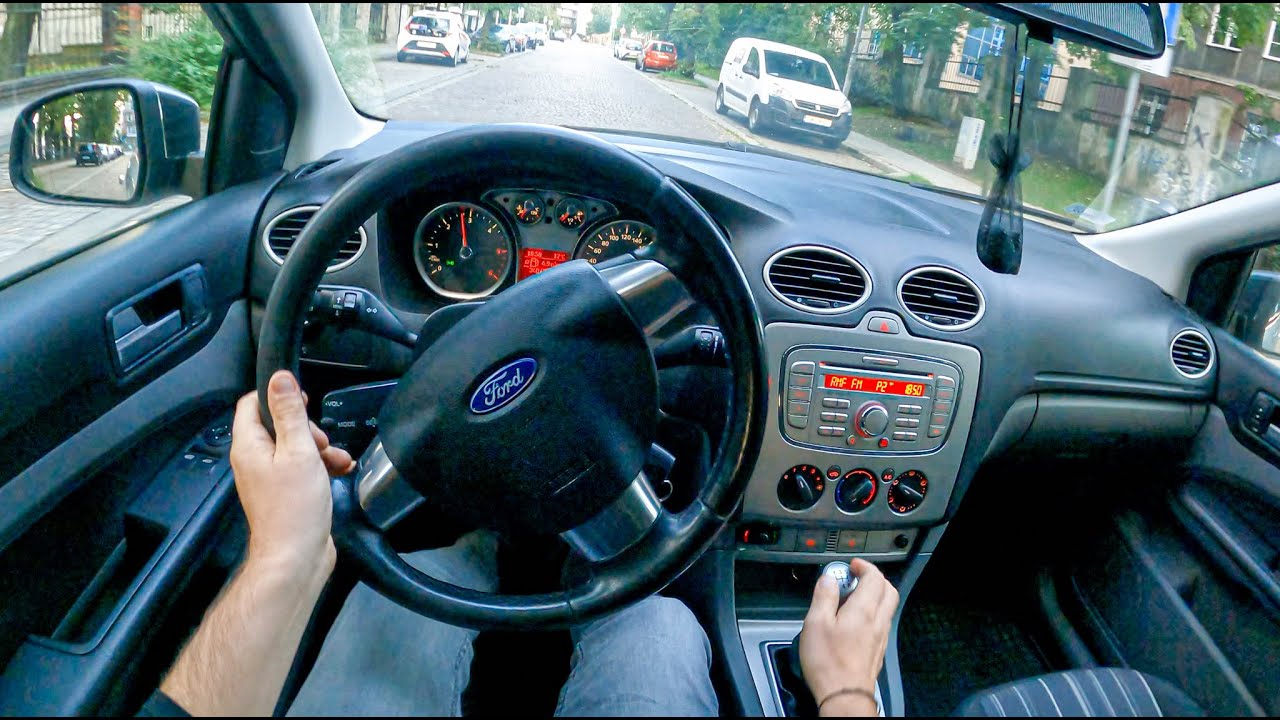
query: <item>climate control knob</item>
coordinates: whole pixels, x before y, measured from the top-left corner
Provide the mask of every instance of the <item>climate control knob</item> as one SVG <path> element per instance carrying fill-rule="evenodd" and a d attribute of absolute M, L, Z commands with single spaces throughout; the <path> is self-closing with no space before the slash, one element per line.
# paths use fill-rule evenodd
<path fill-rule="evenodd" d="M 877 493 L 878 486 L 877 477 L 868 469 L 856 469 L 849 472 L 842 477 L 837 485 L 835 492 L 835 503 L 840 510 L 851 514 L 861 512 L 871 505 Z"/>
<path fill-rule="evenodd" d="M 887 502 L 891 510 L 898 514 L 906 514 L 916 509 L 924 500 L 927 493 L 928 481 L 925 475 L 917 470 L 909 470 L 900 474 L 891 482 L 886 495 Z"/>
<path fill-rule="evenodd" d="M 856 422 L 855 426 L 858 434 L 865 438 L 877 437 L 883 434 L 888 427 L 889 421 L 889 413 L 882 403 L 871 401 L 863 404 L 857 411 L 855 416 Z"/>
<path fill-rule="evenodd" d="M 816 466 L 808 465 L 798 465 L 789 469 L 782 474 L 777 489 L 778 497 L 781 504 L 788 509 L 795 511 L 805 510 L 813 506 L 821 496 L 825 487 L 825 482 L 823 474 Z"/>

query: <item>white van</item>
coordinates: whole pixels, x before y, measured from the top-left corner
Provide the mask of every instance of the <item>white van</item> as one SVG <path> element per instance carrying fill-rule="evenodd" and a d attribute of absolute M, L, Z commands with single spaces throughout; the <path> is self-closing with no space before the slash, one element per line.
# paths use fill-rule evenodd
<path fill-rule="evenodd" d="M 840 89 L 837 79 L 825 58 L 815 53 L 796 47 L 754 38 L 738 38 L 732 44 L 722 65 L 715 101 L 716 112 L 727 115 L 730 109 L 746 116 L 749 128 L 754 134 L 770 128 L 785 128 L 818 137 L 828 146 L 836 147 L 848 136 L 851 126 L 851 104 Z"/>
<path fill-rule="evenodd" d="M 426 58 L 440 60 L 455 66 L 469 59 L 470 38 L 465 29 L 462 16 L 455 12 L 419 10 L 413 13 L 399 33 L 397 41 L 398 50 L 397 57 L 398 62 L 405 62 L 413 58 Z"/>

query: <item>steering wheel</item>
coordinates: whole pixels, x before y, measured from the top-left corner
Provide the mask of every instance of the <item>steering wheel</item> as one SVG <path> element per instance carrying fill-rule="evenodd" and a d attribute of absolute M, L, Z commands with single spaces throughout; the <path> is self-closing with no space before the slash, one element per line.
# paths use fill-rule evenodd
<path fill-rule="evenodd" d="M 604 188 L 623 204 L 646 210 L 664 243 L 600 266 L 570 261 L 507 288 L 445 331 L 413 362 L 379 412 L 377 436 L 354 473 L 333 480 L 333 535 L 341 556 L 355 563 L 364 582 L 407 609 L 455 625 L 481 629 L 554 629 L 584 623 L 663 589 L 701 555 L 738 507 L 759 450 L 767 400 L 762 334 L 750 289 L 720 227 L 685 190 L 643 160 L 620 148 L 582 132 L 533 124 L 466 127 L 424 139 L 376 159 L 346 182 L 309 222 L 284 263 L 268 298 L 257 358 L 257 388 L 264 422 L 271 428 L 266 402 L 268 379 L 281 368 L 297 372 L 302 324 L 327 265 L 346 238 L 374 213 L 429 183 L 435 187 L 504 182 L 518 175 L 579 188 Z M 402 481 L 441 510 L 471 527 L 559 535 L 591 563 L 585 580 L 561 592 L 532 595 L 489 594 L 455 586 L 421 573 L 402 559 L 365 512 L 361 502 L 393 480 Z M 678 514 L 663 509 L 642 470 L 658 419 L 658 376 L 651 346 L 657 331 L 697 300 L 717 316 L 726 339 L 732 383 L 726 423 L 700 496 Z"/>

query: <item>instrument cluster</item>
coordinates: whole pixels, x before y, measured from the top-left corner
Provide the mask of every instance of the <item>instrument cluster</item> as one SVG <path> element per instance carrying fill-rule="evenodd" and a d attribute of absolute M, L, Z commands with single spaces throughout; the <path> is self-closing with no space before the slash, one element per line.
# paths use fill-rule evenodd
<path fill-rule="evenodd" d="M 458 300 L 476 300 L 489 296 L 502 287 L 514 271 L 517 282 L 576 258 L 595 264 L 644 247 L 656 241 L 656 230 L 647 223 L 623 217 L 616 206 L 604 200 L 547 190 L 515 188 L 490 190 L 477 201 L 450 201 L 433 208 L 417 225 L 413 238 L 413 256 L 419 275 L 432 291 L 443 297 Z"/>

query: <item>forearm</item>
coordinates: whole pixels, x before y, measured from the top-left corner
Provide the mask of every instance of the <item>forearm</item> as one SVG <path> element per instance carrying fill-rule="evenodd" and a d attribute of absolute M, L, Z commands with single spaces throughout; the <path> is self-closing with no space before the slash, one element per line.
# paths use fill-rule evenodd
<path fill-rule="evenodd" d="M 335 562 L 332 545 L 323 556 L 306 562 L 251 555 L 211 609 L 161 685 L 161 691 L 193 716 L 217 715 L 222 716 L 271 715 L 277 701 L 303 633 Z"/>

